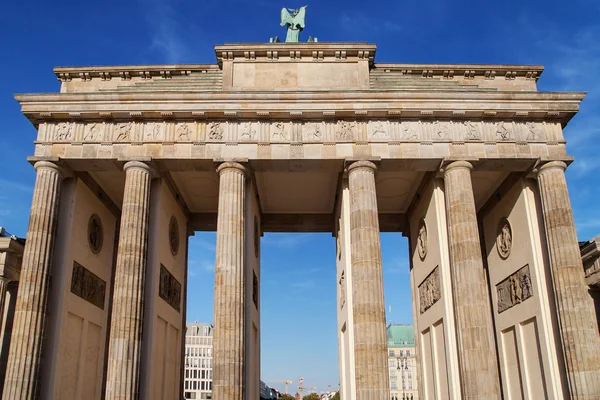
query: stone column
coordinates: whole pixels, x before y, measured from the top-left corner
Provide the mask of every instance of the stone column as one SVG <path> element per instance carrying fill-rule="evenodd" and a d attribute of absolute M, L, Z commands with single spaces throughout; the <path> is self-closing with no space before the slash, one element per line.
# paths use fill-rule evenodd
<path fill-rule="evenodd" d="M 153 172 L 150 166 L 142 162 L 130 161 L 125 164 L 124 169 L 126 175 L 115 275 L 107 370 L 106 400 L 139 399 L 139 387 L 143 314 L 149 216 L 150 189 Z"/>
<path fill-rule="evenodd" d="M 448 165 L 444 170 L 445 197 L 446 201 L 449 252 L 456 324 L 456 331 L 459 360 L 459 369 L 463 399 L 500 399 L 500 391 L 496 349 L 492 323 L 492 314 L 482 257 L 471 177 L 472 164 L 465 161 L 457 161 Z"/>
<path fill-rule="evenodd" d="M 357 400 L 379 400 L 389 398 L 389 379 L 387 349 L 383 278 L 375 178 L 377 167 L 370 161 L 356 161 L 348 167 L 350 202 L 351 257 L 353 302 L 352 307 L 353 315 L 356 392 Z"/>
<path fill-rule="evenodd" d="M 246 170 L 240 163 L 227 162 L 220 165 L 217 170 L 220 184 L 219 189 L 216 253 L 214 309 L 213 368 L 213 398 L 221 400 L 243 400 L 245 360 L 245 323 L 244 276 L 245 212 Z"/>
<path fill-rule="evenodd" d="M 7 289 L 10 282 L 10 280 L 5 277 L 0 276 L 0 328 L 4 326 L 5 324 L 4 320 L 5 316 L 6 298 Z"/>
<path fill-rule="evenodd" d="M 564 172 L 567 166 L 564 162 L 554 161 L 542 166 L 538 172 L 538 181 L 547 241 L 562 347 L 567 373 L 571 399 L 600 399 L 600 344 L 594 312 L 590 304 L 571 206 Z"/>
<path fill-rule="evenodd" d="M 3 396 L 5 400 L 31 400 L 39 398 L 40 378 L 40 369 L 42 358 L 42 342 L 45 335 L 48 296 L 57 226 L 61 185 L 63 176 L 58 166 L 51 162 L 40 161 L 35 164 L 37 175 L 34 190 L 27 236 L 20 276 L 19 292 L 15 308 L 15 315 Z"/>

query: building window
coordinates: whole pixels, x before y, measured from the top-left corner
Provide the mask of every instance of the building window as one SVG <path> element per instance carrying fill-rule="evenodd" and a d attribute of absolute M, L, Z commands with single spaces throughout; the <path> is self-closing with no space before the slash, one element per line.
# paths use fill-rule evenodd
<path fill-rule="evenodd" d="M 389 350 L 389 357 L 395 357 L 395 351 L 393 350 Z"/>

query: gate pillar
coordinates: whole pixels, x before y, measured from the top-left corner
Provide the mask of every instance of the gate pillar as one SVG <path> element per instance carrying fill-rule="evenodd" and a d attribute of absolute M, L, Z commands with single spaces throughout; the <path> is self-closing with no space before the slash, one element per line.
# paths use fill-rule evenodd
<path fill-rule="evenodd" d="M 448 233 L 448 243 L 455 314 L 460 376 L 463 398 L 468 399 L 501 399 L 495 342 L 492 326 L 492 319 L 487 284 L 484 271 L 476 211 L 471 176 L 472 164 L 463 160 L 450 163 L 444 169 L 444 178 Z"/>
<path fill-rule="evenodd" d="M 590 304 L 572 211 L 564 172 L 567 166 L 562 161 L 554 161 L 541 166 L 537 175 L 545 228 L 551 270 L 560 332 L 570 394 L 572 399 L 600 399 L 600 346 L 596 321 L 593 309 Z"/>

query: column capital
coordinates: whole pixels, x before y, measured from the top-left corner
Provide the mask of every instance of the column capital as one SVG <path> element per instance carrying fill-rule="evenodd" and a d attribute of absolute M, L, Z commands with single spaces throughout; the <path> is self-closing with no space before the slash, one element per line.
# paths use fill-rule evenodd
<path fill-rule="evenodd" d="M 245 175 L 248 173 L 248 169 L 243 165 L 237 162 L 222 162 L 217 168 L 217 172 L 220 176 L 224 171 L 229 170 L 236 170 L 241 173 Z"/>
<path fill-rule="evenodd" d="M 551 161 L 543 164 L 537 168 L 536 169 L 535 177 L 537 178 L 538 177 L 542 174 L 551 170 L 558 169 L 562 171 L 562 172 L 566 171 L 567 167 L 566 163 L 562 161 Z"/>
<path fill-rule="evenodd" d="M 153 167 L 152 167 L 148 164 L 144 162 L 138 161 L 129 161 L 124 164 L 123 169 L 125 172 L 130 169 L 140 169 L 145 171 L 151 175 L 153 178 L 155 175 L 155 171 Z"/>
<path fill-rule="evenodd" d="M 53 162 L 47 161 L 39 161 L 34 164 L 34 169 L 37 171 L 41 169 L 49 169 L 54 171 L 59 174 L 63 179 L 65 175 L 65 171 L 63 169 Z"/>
<path fill-rule="evenodd" d="M 371 161 L 365 160 L 358 160 L 360 161 L 355 161 L 350 164 L 347 168 L 347 171 L 350 172 L 357 169 L 367 169 L 371 170 L 375 173 L 377 172 L 378 168 L 376 164 Z"/>
<path fill-rule="evenodd" d="M 451 162 L 444 166 L 442 166 L 441 171 L 444 175 L 451 170 L 456 169 L 466 169 L 470 171 L 473 169 L 473 165 L 471 162 L 464 160 L 457 160 L 459 161 L 455 161 Z"/>

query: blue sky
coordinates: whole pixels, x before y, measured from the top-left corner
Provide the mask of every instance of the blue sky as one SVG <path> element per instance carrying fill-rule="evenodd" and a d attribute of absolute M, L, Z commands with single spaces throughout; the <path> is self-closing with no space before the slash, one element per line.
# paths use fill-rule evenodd
<path fill-rule="evenodd" d="M 566 129 L 569 153 L 577 158 L 567 173 L 580 240 L 587 239 L 600 232 L 600 209 L 596 206 L 600 191 L 596 176 L 599 167 L 600 105 L 600 4 L 595 0 L 507 0 L 501 3 L 458 0 L 432 0 L 425 2 L 380 1 L 368 2 L 351 0 L 308 3 L 306 29 L 301 37 L 316 36 L 321 41 L 364 41 L 378 44 L 377 62 L 430 63 L 509 63 L 546 65 L 546 70 L 539 82 L 539 89 L 546 91 L 589 91 L 579 114 Z M 307 4 L 260 0 L 222 0 L 218 2 L 142 0 L 138 1 L 110 0 L 99 2 L 25 0 L 4 2 L 0 27 L 3 61 L 0 65 L 0 159 L 3 167 L 0 176 L 0 224 L 17 235 L 25 236 L 35 171 L 24 161 L 33 151 L 34 128 L 20 113 L 13 93 L 57 92 L 60 86 L 51 70 L 56 66 L 179 63 L 215 63 L 213 45 L 228 42 L 263 42 L 276 35 L 284 38 L 285 32 L 279 25 L 280 7 L 297 7 Z M 335 308 L 334 240 L 329 235 L 267 234 L 262 243 L 262 376 L 265 381 L 304 378 L 307 385 L 323 389 L 338 383 Z M 215 234 L 198 234 L 190 240 L 189 320 L 212 321 Z M 396 322 L 411 322 L 411 308 L 406 242 L 399 234 L 384 234 L 382 238 L 386 304 L 393 309 L 387 319 Z"/>

